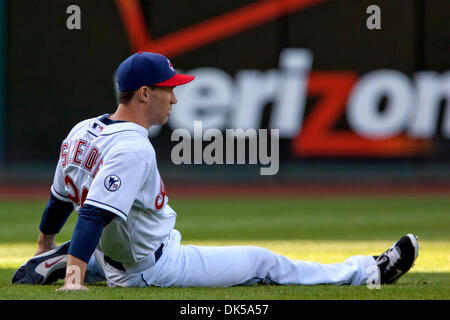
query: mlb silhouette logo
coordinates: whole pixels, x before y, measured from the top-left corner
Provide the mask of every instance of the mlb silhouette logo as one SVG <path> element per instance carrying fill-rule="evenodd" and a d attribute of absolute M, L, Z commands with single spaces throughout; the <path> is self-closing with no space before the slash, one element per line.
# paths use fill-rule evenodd
<path fill-rule="evenodd" d="M 92 128 L 96 130 L 97 131 L 101 132 L 104 128 L 104 127 L 97 123 L 94 123 L 92 126 Z"/>
<path fill-rule="evenodd" d="M 121 181 L 119 177 L 115 175 L 111 175 L 107 176 L 104 182 L 104 185 L 107 190 L 113 192 L 117 191 L 120 187 L 121 185 Z"/>

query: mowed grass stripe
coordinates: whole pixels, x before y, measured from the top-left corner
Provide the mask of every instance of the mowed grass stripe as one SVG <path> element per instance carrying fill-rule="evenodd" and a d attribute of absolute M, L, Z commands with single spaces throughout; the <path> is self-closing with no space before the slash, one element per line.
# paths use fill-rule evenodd
<path fill-rule="evenodd" d="M 410 232 L 417 234 L 424 240 L 450 240 L 450 197 L 437 196 L 385 197 L 353 197 L 273 198 L 244 198 L 210 199 L 195 198 L 191 199 L 171 199 L 170 204 L 178 214 L 176 227 L 187 241 L 200 240 L 299 240 L 355 240 L 359 241 L 380 240 L 393 241 L 405 233 Z M 38 228 L 45 202 L 0 202 L 0 243 L 13 242 L 31 242 L 36 240 L 39 232 Z M 73 213 L 57 238 L 60 242 L 71 238 L 77 215 Z"/>
<path fill-rule="evenodd" d="M 361 242 L 351 241 L 287 240 L 266 240 L 262 241 L 197 241 L 195 242 L 183 241 L 182 244 L 189 245 L 214 246 L 245 245 L 260 246 L 293 259 L 308 261 L 314 261 L 322 263 L 338 263 L 342 262 L 347 258 L 353 255 L 375 255 L 383 252 L 392 245 L 392 242 L 382 241 L 365 241 Z M 412 271 L 413 272 L 446 272 L 450 273 L 450 242 L 444 241 L 419 241 L 420 251 L 420 255 Z M 0 244 L 0 268 L 16 268 L 22 264 L 33 255 L 37 247 L 37 243 L 8 243 L 4 244 Z"/>

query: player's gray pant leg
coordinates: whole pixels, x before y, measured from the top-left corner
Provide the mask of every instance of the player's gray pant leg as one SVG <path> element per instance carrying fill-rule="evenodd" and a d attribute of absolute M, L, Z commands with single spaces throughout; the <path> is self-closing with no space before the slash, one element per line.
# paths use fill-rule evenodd
<path fill-rule="evenodd" d="M 251 285 L 257 282 L 272 283 L 284 285 L 297 284 L 305 285 L 332 284 L 338 285 L 349 284 L 357 285 L 366 283 L 368 276 L 367 268 L 375 263 L 373 257 L 356 256 L 348 258 L 344 263 L 328 264 L 322 264 L 315 262 L 293 260 L 260 247 L 243 246 L 233 247 L 214 247 L 184 246 L 184 252 L 185 258 L 184 275 L 175 285 L 188 286 L 229 286 L 243 284 Z"/>
<path fill-rule="evenodd" d="M 223 287 L 247 284 L 253 284 L 257 282 L 268 282 L 286 285 L 291 284 L 313 285 L 318 284 L 350 284 L 357 285 L 366 283 L 375 262 L 374 257 L 356 256 L 351 257 L 343 263 L 330 264 L 293 260 L 260 247 L 248 246 L 238 246 L 210 247 L 206 246 L 180 245 L 179 242 L 171 241 L 168 250 L 157 264 L 141 275 L 147 285 L 164 286 L 176 286 L 187 287 L 191 286 L 214 287 Z"/>
<path fill-rule="evenodd" d="M 106 280 L 105 274 L 104 273 L 97 263 L 96 259 L 95 259 L 94 255 L 92 255 L 88 263 L 85 276 L 85 282 L 88 283 L 92 283 L 101 282 Z"/>
<path fill-rule="evenodd" d="M 127 272 L 119 270 L 115 268 L 109 264 L 105 263 L 104 259 L 104 255 L 101 251 L 96 249 L 94 253 L 96 267 L 101 273 L 96 275 L 99 276 L 103 273 L 109 287 L 141 287 L 146 286 L 140 273 L 134 274 L 128 274 Z M 101 280 L 104 281 L 105 279 Z"/>

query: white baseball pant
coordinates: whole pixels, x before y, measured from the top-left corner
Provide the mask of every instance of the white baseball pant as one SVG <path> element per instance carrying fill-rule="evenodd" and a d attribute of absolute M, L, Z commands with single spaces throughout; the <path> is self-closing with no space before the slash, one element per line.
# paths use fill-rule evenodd
<path fill-rule="evenodd" d="M 368 278 L 373 275 L 373 267 L 376 263 L 374 257 L 358 255 L 350 257 L 342 263 L 324 264 L 309 261 L 293 260 L 264 248 L 252 246 L 210 246 L 180 245 L 181 235 L 177 230 L 173 230 L 167 246 L 158 262 L 143 272 L 134 274 L 128 274 L 104 262 L 103 255 L 98 249 L 95 253 L 95 259 L 91 258 L 85 280 L 88 283 L 104 280 L 106 274 L 107 286 L 135 287 L 156 286 L 165 287 L 169 286 L 184 287 L 225 287 L 239 285 L 251 285 L 257 283 L 268 283 L 284 285 L 309 285 L 328 284 L 341 285 L 346 284 L 357 285 L 366 284 Z"/>

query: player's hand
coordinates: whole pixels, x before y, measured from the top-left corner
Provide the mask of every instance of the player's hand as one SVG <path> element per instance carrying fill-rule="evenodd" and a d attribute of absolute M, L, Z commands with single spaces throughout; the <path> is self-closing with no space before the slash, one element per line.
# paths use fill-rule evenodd
<path fill-rule="evenodd" d="M 38 240 L 38 248 L 36 252 L 35 251 L 35 256 L 44 253 L 53 249 L 57 247 L 56 243 L 55 242 L 56 234 L 47 235 L 40 232 Z"/>
<path fill-rule="evenodd" d="M 68 254 L 66 270 L 66 274 L 64 286 L 56 290 L 59 291 L 72 291 L 89 290 L 84 284 L 83 286 L 85 273 L 86 273 L 87 263 L 80 259 L 70 254 Z"/>
<path fill-rule="evenodd" d="M 56 290 L 57 291 L 73 291 L 88 290 L 90 289 L 85 286 L 80 284 L 73 285 L 75 284 L 65 284 L 64 286 Z"/>
<path fill-rule="evenodd" d="M 37 250 L 34 255 L 35 256 L 36 256 L 51 250 L 57 247 L 57 245 L 55 244 L 51 246 L 39 246 Z"/>

